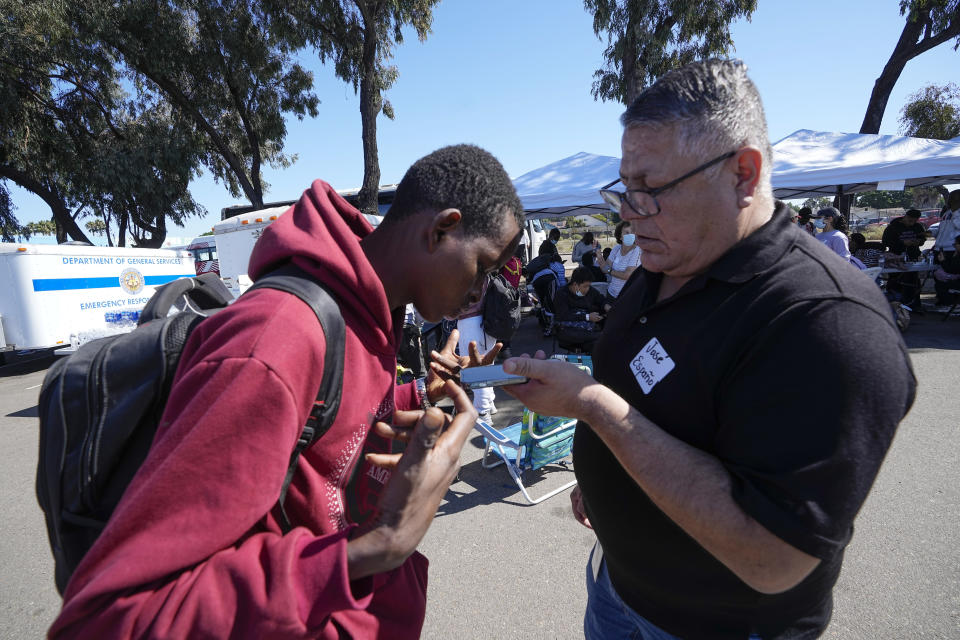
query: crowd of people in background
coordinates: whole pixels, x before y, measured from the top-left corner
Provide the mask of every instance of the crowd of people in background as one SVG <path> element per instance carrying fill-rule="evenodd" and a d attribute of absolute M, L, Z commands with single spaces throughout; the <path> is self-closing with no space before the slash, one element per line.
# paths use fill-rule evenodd
<path fill-rule="evenodd" d="M 594 231 L 587 231 L 574 243 L 568 265 L 557 245 L 561 238 L 560 229 L 553 227 L 538 248 L 537 255 L 528 265 L 521 262 L 525 246 L 521 245 L 516 256 L 500 272 L 525 298 L 525 306 L 539 304 L 546 307 L 551 317 L 550 326 L 544 326 L 545 335 L 559 335 L 566 344 L 576 343 L 578 350 L 589 352 L 605 316 L 616 302 L 622 288 L 642 263 L 642 252 L 628 220 L 622 220 L 614 227 L 614 246 L 603 247 Z M 889 223 L 879 241 L 868 241 L 862 232 L 850 233 L 848 218 L 831 205 L 814 212 L 809 206 L 796 209 L 785 206 L 789 220 L 860 271 L 886 266 L 895 268 L 907 261 L 916 261 L 922 258 L 921 248 L 929 234 L 919 221 L 920 211 L 911 209 Z M 945 311 L 957 301 L 958 295 L 952 292 L 960 289 L 960 189 L 951 193 L 941 215 L 940 232 L 930 253 L 937 267 L 932 273 L 935 285 L 937 310 Z M 912 310 L 923 312 L 920 302 L 921 278 L 916 272 L 886 274 L 885 283 L 888 297 Z M 469 327 L 479 312 L 475 309 L 465 316 L 466 331 L 461 330 L 461 340 L 468 344 L 471 339 L 488 348 L 494 343 Z M 478 413 L 489 419 L 495 409 L 490 401 L 476 406 Z M 527 298 L 526 284 L 534 284 L 535 298 Z M 505 341 L 502 359 L 510 356 L 509 341 Z M 525 283 L 521 285 L 521 275 L 525 275 Z"/>
<path fill-rule="evenodd" d="M 835 207 L 824 207 L 815 213 L 808 207 L 790 211 L 789 220 L 820 241 L 842 258 L 862 270 L 880 267 L 896 267 L 908 261 L 928 260 L 937 267 L 933 272 L 935 286 L 937 311 L 948 311 L 957 300 L 957 294 L 950 292 L 960 290 L 960 265 L 955 257 L 960 243 L 960 189 L 948 194 L 947 201 L 941 212 L 939 229 L 933 247 L 925 253 L 922 248 L 930 233 L 919 221 L 922 213 L 917 209 L 909 209 L 903 215 L 892 220 L 885 228 L 879 241 L 868 242 L 862 233 L 849 234 L 848 219 Z M 920 299 L 922 280 L 919 272 L 889 273 L 886 282 L 887 292 L 891 298 L 908 306 L 916 312 L 923 312 Z"/>

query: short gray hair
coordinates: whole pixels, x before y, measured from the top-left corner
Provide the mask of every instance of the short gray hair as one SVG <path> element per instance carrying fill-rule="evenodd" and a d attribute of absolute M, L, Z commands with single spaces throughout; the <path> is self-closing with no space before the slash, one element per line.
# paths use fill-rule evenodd
<path fill-rule="evenodd" d="M 680 147 L 701 155 L 703 161 L 709 160 L 708 155 L 718 155 L 747 145 L 760 149 L 763 158 L 759 188 L 760 196 L 772 202 L 771 174 L 773 157 L 762 102 L 756 87 L 747 75 L 746 65 L 739 60 L 708 59 L 687 64 L 664 75 L 639 95 L 621 116 L 621 122 L 624 127 L 674 127 L 679 137 Z"/>

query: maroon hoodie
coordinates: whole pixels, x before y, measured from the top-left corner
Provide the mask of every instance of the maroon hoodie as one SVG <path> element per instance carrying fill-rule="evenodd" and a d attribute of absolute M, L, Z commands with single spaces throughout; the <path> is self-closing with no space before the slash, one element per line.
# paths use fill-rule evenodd
<path fill-rule="evenodd" d="M 249 270 L 253 279 L 291 260 L 334 291 L 347 327 L 342 403 L 333 427 L 302 456 L 284 505 L 295 529 L 285 536 L 272 514 L 291 454 L 323 377 L 324 337 L 317 318 L 309 306 L 290 294 L 268 289 L 257 290 L 200 324 L 188 341 L 153 446 L 106 527 L 69 582 L 62 611 L 50 631 L 50 637 L 277 638 L 418 638 L 425 613 L 427 560 L 417 552 L 395 571 L 350 582 L 345 550 L 351 528 L 371 518 L 388 473 L 362 461 L 364 452 L 389 450 L 390 443 L 368 432 L 376 419 L 389 419 L 395 409 L 415 408 L 414 386 L 395 387 L 396 348 L 402 325 L 402 310 L 391 311 L 381 283 L 358 243 L 372 229 L 363 216 L 321 181 L 316 181 L 295 206 L 268 227 L 254 249 Z"/>

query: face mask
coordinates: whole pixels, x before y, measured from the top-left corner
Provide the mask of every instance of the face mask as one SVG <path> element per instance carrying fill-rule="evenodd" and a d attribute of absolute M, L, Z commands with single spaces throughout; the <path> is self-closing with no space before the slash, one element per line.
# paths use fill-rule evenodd
<path fill-rule="evenodd" d="M 635 234 L 624 234 L 622 237 L 623 244 L 627 246 L 631 245 L 635 242 L 636 236 Z"/>
<path fill-rule="evenodd" d="M 556 245 L 558 241 L 555 239 L 550 239 L 550 242 L 555 245 Z"/>
<path fill-rule="evenodd" d="M 577 297 L 584 297 L 585 295 L 584 291 L 576 290 L 574 292 Z"/>
<path fill-rule="evenodd" d="M 814 221 L 814 226 L 819 229 L 823 229 L 825 227 L 825 223 L 822 219 L 818 219 Z"/>

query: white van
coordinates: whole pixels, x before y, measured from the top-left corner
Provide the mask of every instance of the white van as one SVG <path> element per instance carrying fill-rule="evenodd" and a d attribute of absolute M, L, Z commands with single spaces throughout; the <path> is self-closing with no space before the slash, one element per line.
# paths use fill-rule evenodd
<path fill-rule="evenodd" d="M 71 336 L 76 347 L 78 335 L 108 330 L 122 319 L 132 323 L 158 286 L 179 278 L 195 276 L 193 258 L 189 252 L 164 249 L 121 248 L 78 245 L 43 245 L 23 243 L 0 243 L 0 281 L 5 285 L 0 299 L 0 348 L 6 351 L 63 347 L 71 344 Z"/>

